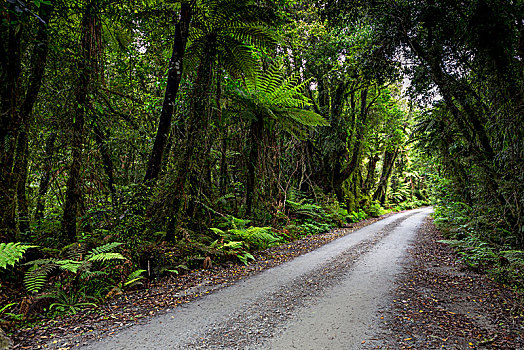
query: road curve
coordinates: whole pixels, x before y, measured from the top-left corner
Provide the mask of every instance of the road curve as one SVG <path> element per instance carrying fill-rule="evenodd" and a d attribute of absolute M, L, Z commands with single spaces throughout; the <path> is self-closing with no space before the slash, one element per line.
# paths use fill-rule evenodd
<path fill-rule="evenodd" d="M 151 319 L 148 323 L 131 327 L 115 335 L 82 347 L 82 349 L 287 349 L 359 349 L 362 343 L 371 337 L 378 328 L 377 312 L 385 302 L 395 276 L 401 269 L 401 264 L 411 240 L 431 209 L 425 208 L 396 214 L 349 234 L 300 257 L 177 308 L 171 312 Z"/>

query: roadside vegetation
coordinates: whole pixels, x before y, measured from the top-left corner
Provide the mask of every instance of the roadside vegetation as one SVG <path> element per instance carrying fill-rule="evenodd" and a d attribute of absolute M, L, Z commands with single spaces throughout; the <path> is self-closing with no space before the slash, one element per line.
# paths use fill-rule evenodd
<path fill-rule="evenodd" d="M 95 307 L 132 289 L 147 288 L 150 283 L 226 262 L 245 264 L 254 259 L 253 252 L 389 212 L 436 204 L 436 223 L 449 234 L 449 243 L 460 247 L 464 262 L 522 290 L 523 242 L 523 70 L 522 5 L 500 1 L 433 2 L 301 1 L 197 0 L 75 1 L 8 1 L 1 4 L 0 123 L 0 326 L 9 329 L 47 318 Z"/>

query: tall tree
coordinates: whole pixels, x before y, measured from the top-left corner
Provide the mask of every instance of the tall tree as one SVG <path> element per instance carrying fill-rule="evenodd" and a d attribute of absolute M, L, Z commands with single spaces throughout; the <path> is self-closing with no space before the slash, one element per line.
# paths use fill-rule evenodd
<path fill-rule="evenodd" d="M 92 0 L 87 3 L 85 7 L 80 27 L 81 35 L 79 56 L 77 60 L 77 71 L 78 77 L 76 83 L 74 96 L 76 105 L 72 121 L 72 128 L 71 151 L 72 157 L 67 184 L 66 195 L 62 220 L 62 229 L 67 240 L 72 242 L 76 239 L 77 229 L 77 217 L 82 194 L 82 181 L 81 176 L 85 129 L 86 110 L 88 109 L 88 94 L 93 91 L 93 83 L 99 70 L 99 56 L 101 48 L 101 32 L 102 24 L 100 18 L 100 5 L 98 1 Z"/>
<path fill-rule="evenodd" d="M 185 52 L 191 18 L 191 7 L 195 5 L 193 0 L 193 5 L 182 1 L 179 20 L 175 25 L 175 34 L 173 44 L 172 54 L 169 63 L 166 89 L 154 144 L 148 163 L 145 177 L 145 181 L 153 180 L 157 178 L 161 169 L 164 152 L 171 127 L 171 123 L 180 82 L 182 78 L 183 66 L 183 60 Z"/>
<path fill-rule="evenodd" d="M 185 58 L 187 68 L 196 67 L 196 75 L 190 95 L 190 105 L 186 128 L 186 140 L 177 167 L 177 174 L 174 181 L 175 187 L 175 202 L 170 210 L 175 212 L 176 221 L 185 216 L 184 211 L 194 207 L 194 202 L 201 192 L 206 181 L 203 176 L 206 155 L 210 148 L 205 143 L 209 142 L 208 133 L 211 123 L 209 110 L 213 79 L 218 65 L 233 77 L 248 76 L 252 75 L 257 66 L 257 60 L 253 55 L 254 47 L 271 47 L 275 42 L 272 33 L 263 25 L 274 20 L 274 15 L 269 8 L 259 6 L 248 0 L 237 1 L 227 0 L 219 1 L 204 1 L 196 5 L 192 10 L 192 22 L 189 39 L 190 45 L 187 50 Z M 193 196 L 193 203 L 189 198 Z"/>
<path fill-rule="evenodd" d="M 0 55 L 0 79 L 2 86 L 0 114 L 0 142 L 4 145 L 0 149 L 0 205 L 3 209 L 0 215 L 0 241 L 12 240 L 16 231 L 17 204 L 19 204 L 24 216 L 27 216 L 25 193 L 25 180 L 27 169 L 27 138 L 32 124 L 31 114 L 41 86 L 46 62 L 48 47 L 48 22 L 51 15 L 52 7 L 47 4 L 41 4 L 38 10 L 38 15 L 34 15 L 31 9 L 22 4 L 18 6 L 15 2 L 7 2 L 2 5 L 2 25 L 0 31 L 1 40 Z M 37 29 L 32 45 L 31 60 L 29 64 L 23 63 L 23 56 L 27 43 L 21 38 L 29 32 L 30 22 L 36 23 Z"/>

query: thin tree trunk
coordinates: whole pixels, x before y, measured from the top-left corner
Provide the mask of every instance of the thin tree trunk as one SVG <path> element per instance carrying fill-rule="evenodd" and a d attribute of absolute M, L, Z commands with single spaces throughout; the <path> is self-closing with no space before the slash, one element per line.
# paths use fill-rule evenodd
<path fill-rule="evenodd" d="M 29 218 L 28 201 L 26 192 L 26 188 L 28 164 L 28 136 L 25 130 L 19 133 L 17 143 L 16 160 L 14 169 L 17 176 L 17 197 L 16 195 L 17 203 L 18 229 L 21 232 L 26 232 L 29 228 Z"/>
<path fill-rule="evenodd" d="M 77 230 L 77 215 L 81 198 L 81 175 L 84 135 L 86 102 L 90 84 L 97 69 L 96 62 L 96 55 L 101 33 L 101 24 L 97 13 L 96 2 L 92 1 L 87 5 L 82 22 L 81 31 L 82 29 L 81 54 L 77 66 L 79 75 L 75 93 L 76 110 L 74 115 L 72 127 L 72 139 L 71 143 L 72 153 L 72 162 L 70 168 L 69 177 L 67 183 L 66 197 L 62 221 L 62 230 L 69 242 L 75 241 Z"/>
<path fill-rule="evenodd" d="M 55 146 L 57 135 L 54 131 L 46 140 L 44 161 L 43 170 L 43 174 L 40 180 L 37 203 L 36 208 L 35 216 L 35 220 L 40 220 L 43 216 L 45 205 L 45 196 L 49 188 L 53 163 L 53 157 L 56 149 Z"/>
<path fill-rule="evenodd" d="M 110 192 L 112 201 L 114 206 L 115 200 L 115 195 L 114 174 L 113 170 L 114 168 L 107 144 L 107 137 L 98 125 L 99 124 L 94 124 L 94 130 L 95 140 L 101 153 L 103 165 L 105 171 L 108 179 L 108 185 Z"/>
<path fill-rule="evenodd" d="M 169 133 L 177 94 L 182 76 L 183 58 L 185 50 L 191 17 L 190 5 L 186 3 L 182 3 L 180 21 L 176 24 L 172 55 L 169 62 L 167 85 L 166 87 L 163 104 L 155 140 L 148 164 L 144 181 L 150 181 L 157 178 L 161 169 L 163 156 Z"/>
<path fill-rule="evenodd" d="M 261 117 L 257 117 L 257 120 L 252 122 L 250 128 L 250 148 L 247 167 L 248 173 L 246 184 L 246 215 L 249 216 L 252 214 L 253 205 L 253 201 L 255 193 L 256 185 L 255 187 L 256 172 L 259 162 L 259 149 L 261 141 L 263 126 L 263 120 Z"/>

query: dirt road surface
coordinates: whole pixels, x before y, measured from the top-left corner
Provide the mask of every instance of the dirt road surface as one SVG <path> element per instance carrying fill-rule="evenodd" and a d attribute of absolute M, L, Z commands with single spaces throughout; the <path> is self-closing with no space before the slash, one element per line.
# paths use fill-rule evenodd
<path fill-rule="evenodd" d="M 431 212 L 430 207 L 396 214 L 356 231 L 286 263 L 239 282 L 234 285 L 203 296 L 166 314 L 155 317 L 147 323 L 128 328 L 115 335 L 81 348 L 85 349 L 263 349 L 358 349 L 377 332 L 380 323 L 378 311 L 388 303 L 388 297 L 394 287 L 393 282 L 402 268 L 403 260 L 417 230 Z"/>

